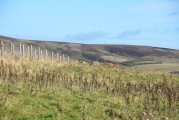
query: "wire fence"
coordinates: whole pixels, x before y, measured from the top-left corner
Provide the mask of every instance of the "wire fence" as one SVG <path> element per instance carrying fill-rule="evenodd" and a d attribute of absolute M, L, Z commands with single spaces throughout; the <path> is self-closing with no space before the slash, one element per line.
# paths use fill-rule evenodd
<path fill-rule="evenodd" d="M 5 45 L 3 41 L 1 41 L 1 45 L 0 54 L 1 59 L 16 59 L 14 60 L 23 59 L 29 59 L 31 61 L 35 60 L 39 60 L 55 62 L 73 62 L 78 61 L 73 59 L 72 59 L 68 56 L 64 54 L 61 54 L 61 55 L 57 52 L 49 51 L 46 49 L 42 49 L 39 47 L 33 47 L 32 45 L 28 46 L 26 46 L 23 44 L 19 44 L 19 46 L 15 46 L 14 43 L 6 44 Z"/>

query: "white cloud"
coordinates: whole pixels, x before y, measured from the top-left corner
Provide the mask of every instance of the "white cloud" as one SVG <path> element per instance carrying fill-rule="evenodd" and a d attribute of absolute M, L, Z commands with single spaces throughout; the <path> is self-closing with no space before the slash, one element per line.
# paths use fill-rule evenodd
<path fill-rule="evenodd" d="M 71 34 L 66 35 L 63 39 L 63 40 L 67 41 L 65 40 L 75 41 L 76 40 L 81 41 L 92 40 L 101 39 L 105 37 L 108 33 L 106 33 L 99 31 L 93 31 L 95 32 L 85 33 L 79 33 L 75 35 L 71 35 Z"/>
<path fill-rule="evenodd" d="M 133 31 L 125 31 L 119 34 L 118 34 L 116 38 L 119 39 L 120 38 L 124 38 L 136 36 L 140 34 L 141 32 L 141 30 L 137 30 Z"/>

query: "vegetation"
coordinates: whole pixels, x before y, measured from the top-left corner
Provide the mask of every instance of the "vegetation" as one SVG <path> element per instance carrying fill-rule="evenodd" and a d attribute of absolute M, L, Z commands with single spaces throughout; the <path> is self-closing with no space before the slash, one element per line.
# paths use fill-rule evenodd
<path fill-rule="evenodd" d="M 137 67 L 146 68 L 151 70 L 155 70 L 166 71 L 173 73 L 179 73 L 179 64 L 165 63 L 161 63 L 163 64 L 147 64 L 134 66 L 132 67 Z"/>
<path fill-rule="evenodd" d="M 86 63 L 62 63 L 38 61 L 20 60 L 16 61 L 12 60 L 1 60 L 0 75 L 0 119 L 54 119 L 77 120 L 81 119 L 86 120 L 100 120 L 134 119 L 167 119 L 179 120 L 179 75 L 176 75 L 164 72 L 155 72 L 139 68 L 129 68 L 106 63 L 104 63 L 98 66 L 93 66 Z"/>
<path fill-rule="evenodd" d="M 121 62 L 122 65 L 129 66 L 143 65 L 150 64 L 161 64 L 163 63 L 159 61 L 145 60 L 132 60 L 130 61 Z"/>

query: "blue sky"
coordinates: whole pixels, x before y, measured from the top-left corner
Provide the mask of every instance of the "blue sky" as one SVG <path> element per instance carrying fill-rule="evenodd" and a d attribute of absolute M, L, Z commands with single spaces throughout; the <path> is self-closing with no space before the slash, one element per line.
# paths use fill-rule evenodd
<path fill-rule="evenodd" d="M 85 43 L 90 44 L 120 44 L 141 45 L 161 47 L 179 49 L 179 0 L 0 0 L 0 35 L 8 36 L 18 38 L 38 40 L 43 40 L 65 42 Z"/>

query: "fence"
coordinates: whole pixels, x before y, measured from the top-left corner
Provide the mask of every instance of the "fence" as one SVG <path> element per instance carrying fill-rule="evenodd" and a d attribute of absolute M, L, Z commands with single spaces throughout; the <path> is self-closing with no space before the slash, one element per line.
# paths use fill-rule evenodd
<path fill-rule="evenodd" d="M 74 59 L 70 59 L 70 57 L 63 54 L 60 57 L 59 53 L 54 53 L 53 51 L 49 51 L 46 49 L 44 50 L 39 47 L 38 48 L 36 47 L 31 46 L 33 45 L 27 46 L 26 46 L 23 44 L 19 44 L 19 46 L 16 46 L 12 43 L 11 42 L 8 46 L 6 43 L 6 46 L 2 40 L 1 42 L 1 48 L 0 53 L 1 59 L 9 59 L 7 58 L 14 59 L 29 59 L 30 61 L 35 60 L 41 60 L 55 62 L 55 61 L 58 62 L 75 62 L 75 60 Z"/>

